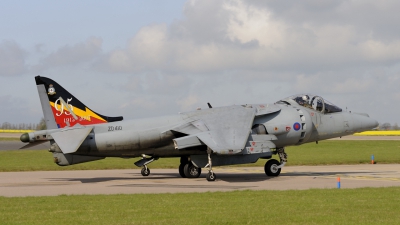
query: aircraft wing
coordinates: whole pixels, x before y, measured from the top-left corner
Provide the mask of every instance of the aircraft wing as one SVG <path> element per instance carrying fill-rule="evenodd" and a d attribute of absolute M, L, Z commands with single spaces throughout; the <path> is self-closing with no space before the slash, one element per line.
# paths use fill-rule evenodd
<path fill-rule="evenodd" d="M 248 139 L 256 112 L 255 108 L 239 106 L 230 106 L 226 107 L 223 107 L 199 110 L 182 114 L 182 116 L 187 122 L 174 127 L 169 130 L 187 134 L 188 136 L 174 139 L 175 147 L 179 149 L 201 145 L 206 145 L 218 154 L 233 154 L 241 152 L 244 148 Z"/>

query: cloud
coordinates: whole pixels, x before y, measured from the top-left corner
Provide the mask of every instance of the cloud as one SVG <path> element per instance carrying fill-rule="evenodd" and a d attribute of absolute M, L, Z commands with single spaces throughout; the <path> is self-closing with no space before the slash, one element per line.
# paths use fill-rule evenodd
<path fill-rule="evenodd" d="M 166 53 L 168 52 L 166 44 L 166 31 L 167 27 L 165 24 L 155 25 L 142 28 L 129 42 L 126 50 L 115 50 L 110 53 L 105 60 L 108 65 L 110 70 L 114 72 L 131 72 L 144 71 L 150 68 L 163 68 L 167 60 L 167 56 Z M 100 66 L 104 63 L 101 61 Z"/>
<path fill-rule="evenodd" d="M 255 2 L 237 1 L 223 1 L 216 4 L 212 1 L 190 1 L 185 5 L 184 12 L 185 17 L 171 25 L 163 24 L 154 24 L 144 27 L 132 38 L 124 49 L 120 49 L 109 52 L 100 64 L 112 72 L 139 73 L 150 70 L 161 71 L 172 73 L 197 73 L 206 74 L 222 72 L 228 70 L 270 70 L 313 72 L 321 70 L 331 70 L 338 67 L 347 67 L 355 65 L 392 64 L 400 59 L 400 39 L 383 40 L 375 35 L 364 35 L 368 33 L 374 33 L 377 27 L 364 24 L 363 32 L 359 34 L 359 20 L 348 20 L 337 23 L 333 20 L 344 14 L 357 11 L 358 4 L 354 3 L 349 5 L 345 2 L 336 3 L 330 2 L 325 4 L 309 1 L 310 8 L 298 7 L 297 3 L 292 3 L 288 10 L 284 10 L 286 16 L 297 5 L 295 16 L 283 18 L 277 14 L 277 6 L 266 4 L 259 5 Z M 323 17 L 317 10 L 328 11 L 335 17 L 332 19 L 322 18 L 323 23 L 305 14 L 311 11 L 319 17 Z M 329 11 L 330 6 L 334 6 L 334 10 Z M 366 8 L 367 12 L 373 7 Z M 303 22 L 294 21 L 295 18 Z"/>
<path fill-rule="evenodd" d="M 190 95 L 182 99 L 177 100 L 177 102 L 176 102 L 180 107 L 183 111 L 191 111 L 195 109 L 196 107 L 197 109 L 196 104 L 199 104 L 199 99 L 198 97 L 194 95 Z"/>
<path fill-rule="evenodd" d="M 136 118 L 162 115 L 204 107 L 208 101 L 214 106 L 236 104 L 273 102 L 296 93 L 310 92 L 323 96 L 339 106 L 358 111 L 371 111 L 371 115 L 395 121 L 397 117 L 390 109 L 397 106 L 400 97 L 400 30 L 396 29 L 400 16 L 396 11 L 400 6 L 398 1 L 347 0 L 265 1 L 224 0 L 220 1 L 206 0 L 199 1 L 188 0 L 183 8 L 183 16 L 169 24 L 149 22 L 130 37 L 126 37 L 127 45 L 102 52 L 103 42 L 101 38 L 92 38 L 73 44 L 67 44 L 49 52 L 48 46 L 31 44 L 39 61 L 35 66 L 25 66 L 25 52 L 19 48 L 23 54 L 17 68 L 45 71 L 64 78 L 70 74 L 81 79 L 78 94 L 85 95 L 88 89 L 95 87 L 90 96 L 96 96 L 92 107 L 111 114 L 124 115 L 127 119 L 131 113 Z M 13 64 L 0 62 L 1 69 Z M 5 47 L 4 41 L 0 49 Z M 103 96 L 106 89 L 107 95 Z"/>
<path fill-rule="evenodd" d="M 0 95 L 0 105 L 4 107 L 0 107 L 0 123 L 8 122 L 13 124 L 27 122 L 31 123 L 32 122 L 37 123 L 39 119 L 42 114 L 40 106 L 39 107 L 39 111 L 33 110 L 29 107 L 29 103 L 26 99 L 9 95 Z"/>
<path fill-rule="evenodd" d="M 96 58 L 101 56 L 102 38 L 90 37 L 86 41 L 70 46 L 71 45 L 66 45 L 51 53 L 44 57 L 38 65 L 33 66 L 32 71 L 41 71 L 52 68 L 64 66 L 72 66 L 79 65 L 90 62 Z M 42 45 L 36 45 L 36 50 L 41 51 Z"/>
<path fill-rule="evenodd" d="M 162 95 L 176 93 L 176 90 L 178 90 L 182 93 L 188 91 L 190 87 L 191 79 L 189 76 L 179 75 L 172 75 L 159 72 L 148 72 L 143 74 L 129 77 L 128 81 L 122 85 L 122 89 L 130 92 L 131 93 L 143 94 L 150 95 Z"/>
<path fill-rule="evenodd" d="M 25 59 L 27 54 L 18 44 L 13 41 L 2 41 L 0 44 L 0 76 L 13 76 L 22 75 L 27 69 L 27 67 L 25 63 Z"/>

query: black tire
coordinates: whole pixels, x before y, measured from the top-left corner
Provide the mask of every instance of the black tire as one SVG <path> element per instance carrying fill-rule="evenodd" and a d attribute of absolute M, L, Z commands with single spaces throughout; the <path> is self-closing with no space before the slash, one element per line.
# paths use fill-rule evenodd
<path fill-rule="evenodd" d="M 280 164 L 277 160 L 273 159 L 266 161 L 266 163 L 264 169 L 267 176 L 279 176 L 280 172 L 281 172 L 281 168 L 277 168 Z"/>
<path fill-rule="evenodd" d="M 147 171 L 146 168 L 142 168 L 141 172 L 142 176 L 149 176 L 150 174 L 150 169 L 147 168 Z"/>
<path fill-rule="evenodd" d="M 216 179 L 216 174 L 214 173 L 209 172 L 206 176 L 207 181 L 215 181 Z"/>
<path fill-rule="evenodd" d="M 186 176 L 184 172 L 184 168 L 186 164 L 181 163 L 179 166 L 179 173 L 182 178 L 186 178 Z"/>
<path fill-rule="evenodd" d="M 189 163 L 189 160 L 187 156 L 181 156 L 180 161 L 181 164 L 185 164 Z"/>
<path fill-rule="evenodd" d="M 184 173 L 187 178 L 198 178 L 201 174 L 201 168 L 199 168 L 195 167 L 192 163 L 187 163 L 189 164 L 185 164 L 184 169 Z"/>

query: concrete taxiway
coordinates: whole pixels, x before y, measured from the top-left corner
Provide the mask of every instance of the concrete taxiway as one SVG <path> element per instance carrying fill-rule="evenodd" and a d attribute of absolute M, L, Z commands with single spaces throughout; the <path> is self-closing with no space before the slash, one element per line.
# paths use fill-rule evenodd
<path fill-rule="evenodd" d="M 341 188 L 381 187 L 400 186 L 400 164 L 364 164 L 360 165 L 309 166 L 295 166 L 285 167 L 283 171 L 279 177 L 267 177 L 264 173 L 263 168 L 255 167 L 240 168 L 228 167 L 214 168 L 218 179 L 213 182 L 206 181 L 204 172 L 200 178 L 192 179 L 180 178 L 176 169 L 151 169 L 151 176 L 143 177 L 138 169 L 132 170 L 108 170 L 74 171 L 49 171 L 27 172 L 0 172 L 0 196 L 55 196 L 65 194 L 69 195 L 76 194 L 124 194 L 147 193 L 169 193 L 246 190 L 277 190 L 323 188 L 337 188 L 337 177 L 341 177 Z"/>
<path fill-rule="evenodd" d="M 29 143 L 25 143 L 18 141 L 0 141 L 0 150 L 17 150 L 24 146 L 28 144 Z M 26 150 L 46 150 L 50 148 L 50 146 L 49 142 L 45 142 L 31 147 Z"/>

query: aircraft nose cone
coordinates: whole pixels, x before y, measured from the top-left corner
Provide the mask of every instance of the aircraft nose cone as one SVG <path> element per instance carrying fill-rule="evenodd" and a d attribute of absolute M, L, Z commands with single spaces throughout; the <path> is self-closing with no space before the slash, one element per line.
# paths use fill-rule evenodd
<path fill-rule="evenodd" d="M 379 125 L 377 121 L 376 120 L 364 115 L 357 115 L 356 117 L 352 117 L 355 119 L 355 130 L 359 132 L 370 130 L 371 130 Z"/>
<path fill-rule="evenodd" d="M 371 129 L 378 127 L 379 124 L 378 123 L 376 120 L 369 117 L 368 117 L 363 120 L 363 124 L 365 128 L 370 130 Z"/>
<path fill-rule="evenodd" d="M 30 140 L 29 135 L 28 133 L 25 133 L 21 135 L 20 138 L 21 141 L 27 143 L 25 142 L 29 142 L 29 138 Z"/>
<path fill-rule="evenodd" d="M 373 124 L 373 128 L 377 128 L 379 125 L 378 121 L 374 120 L 373 119 L 372 126 Z"/>

